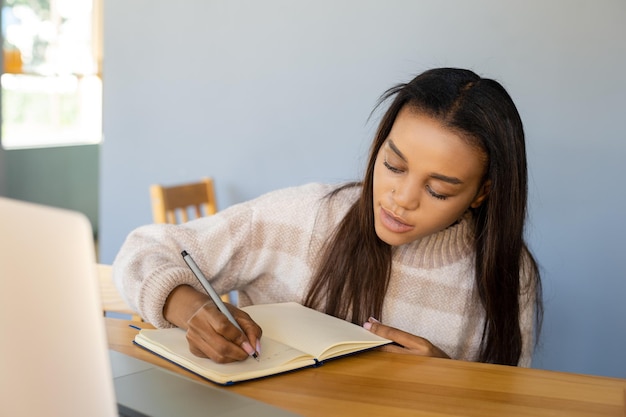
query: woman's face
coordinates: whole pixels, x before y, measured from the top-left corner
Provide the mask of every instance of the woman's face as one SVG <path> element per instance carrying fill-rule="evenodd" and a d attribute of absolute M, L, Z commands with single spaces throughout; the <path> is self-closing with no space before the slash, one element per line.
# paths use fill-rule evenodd
<path fill-rule="evenodd" d="M 376 234 L 383 241 L 393 246 L 401 245 L 445 229 L 460 219 L 469 207 L 479 207 L 489 192 L 489 182 L 482 184 L 486 166 L 486 157 L 483 152 L 471 146 L 456 133 L 444 127 L 436 120 L 405 107 L 400 111 L 386 140 L 376 158 L 373 177 L 373 202 Z"/>

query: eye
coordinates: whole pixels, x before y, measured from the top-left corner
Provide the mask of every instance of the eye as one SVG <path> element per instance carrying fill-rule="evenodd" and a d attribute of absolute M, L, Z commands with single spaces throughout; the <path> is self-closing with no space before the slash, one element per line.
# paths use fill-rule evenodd
<path fill-rule="evenodd" d="M 385 158 L 383 163 L 386 168 L 390 171 L 394 173 L 401 173 L 404 171 L 400 169 L 388 163 L 388 162 Z"/>
<path fill-rule="evenodd" d="M 448 196 L 440 194 L 436 192 L 428 185 L 426 187 L 428 193 L 433 197 L 440 200 L 445 200 L 449 197 Z"/>

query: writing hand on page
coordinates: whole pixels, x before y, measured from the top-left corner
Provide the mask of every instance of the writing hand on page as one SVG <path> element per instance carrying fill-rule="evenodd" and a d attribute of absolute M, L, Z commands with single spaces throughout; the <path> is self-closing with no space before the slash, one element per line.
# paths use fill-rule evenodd
<path fill-rule="evenodd" d="M 220 312 L 213 302 L 208 301 L 187 321 L 187 339 L 191 353 L 200 357 L 207 357 L 218 363 L 225 363 L 246 360 L 251 354 L 260 350 L 260 339 L 262 332 L 261 328 L 252 320 L 248 314 L 229 304 L 226 304 L 231 313 L 241 327 L 245 334 L 241 333 L 228 319 L 225 315 Z"/>
<path fill-rule="evenodd" d="M 385 351 L 395 353 L 412 354 L 422 356 L 427 356 L 445 358 L 450 358 L 445 352 L 426 339 L 389 326 L 384 325 L 374 318 L 370 318 L 367 322 L 363 324 L 364 328 L 380 336 L 394 341 L 396 344 L 386 345 L 378 349 Z"/>
<path fill-rule="evenodd" d="M 245 360 L 256 351 L 260 353 L 260 339 L 263 331 L 250 317 L 247 313 L 229 304 L 226 305 L 244 333 L 237 329 L 217 307 L 206 294 L 201 293 L 189 286 L 182 285 L 171 291 L 164 308 L 164 315 L 166 319 L 178 327 L 186 330 L 186 336 L 190 352 L 196 356 L 209 358 L 218 363 L 225 363 Z"/>

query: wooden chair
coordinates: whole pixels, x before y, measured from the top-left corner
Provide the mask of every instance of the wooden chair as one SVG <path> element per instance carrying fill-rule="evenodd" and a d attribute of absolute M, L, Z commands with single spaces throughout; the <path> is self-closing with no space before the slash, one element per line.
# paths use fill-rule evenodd
<path fill-rule="evenodd" d="M 115 286 L 112 279 L 112 269 L 111 265 L 100 264 L 96 264 L 98 278 L 102 305 L 103 314 L 112 313 L 116 313 L 130 316 L 132 321 L 143 321 L 139 315 L 127 305 Z"/>
<path fill-rule="evenodd" d="M 186 222 L 194 218 L 199 218 L 217 213 L 217 206 L 214 189 L 213 179 L 205 177 L 198 182 L 167 186 L 156 184 L 150 185 L 150 191 L 153 215 L 153 219 L 155 223 L 162 223 L 177 224 Z M 229 294 L 225 294 L 220 297 L 226 302 L 232 302 L 231 298 Z"/>
<path fill-rule="evenodd" d="M 163 186 L 159 184 L 151 185 L 150 190 L 152 205 L 153 217 L 154 223 L 167 223 L 174 224 L 186 222 L 191 218 L 190 213 L 194 214 L 196 218 L 214 214 L 217 212 L 217 207 L 214 190 L 213 182 L 211 178 L 202 178 L 201 182 L 183 184 L 171 186 Z"/>

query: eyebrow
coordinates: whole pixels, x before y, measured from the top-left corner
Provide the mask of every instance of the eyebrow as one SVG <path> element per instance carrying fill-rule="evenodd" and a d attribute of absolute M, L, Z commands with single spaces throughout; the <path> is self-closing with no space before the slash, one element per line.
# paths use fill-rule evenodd
<path fill-rule="evenodd" d="M 394 142 L 390 139 L 387 142 L 392 151 L 398 155 L 404 162 L 408 162 L 406 158 L 403 154 L 396 146 Z"/>
<path fill-rule="evenodd" d="M 447 176 L 442 174 L 433 173 L 429 176 L 432 178 L 456 185 L 463 184 L 462 180 L 456 177 Z M 406 158 L 403 153 L 399 150 L 393 141 L 390 138 L 387 142 L 392 151 L 400 157 L 404 162 L 408 162 Z"/>
<path fill-rule="evenodd" d="M 432 178 L 456 185 L 464 183 L 463 182 L 463 181 L 456 177 L 452 177 L 443 175 L 441 174 L 440 174 L 435 173 L 431 174 L 431 179 Z"/>

